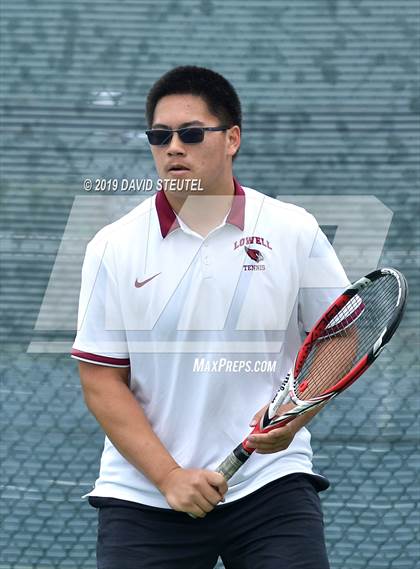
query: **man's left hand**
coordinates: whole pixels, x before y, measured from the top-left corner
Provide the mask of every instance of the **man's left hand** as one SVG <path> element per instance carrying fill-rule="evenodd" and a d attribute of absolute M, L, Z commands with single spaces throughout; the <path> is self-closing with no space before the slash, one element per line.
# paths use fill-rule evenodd
<path fill-rule="evenodd" d="M 248 446 L 255 448 L 255 452 L 262 454 L 268 454 L 278 452 L 287 449 L 291 443 L 297 431 L 294 425 L 292 428 L 293 420 L 291 423 L 273 430 L 267 433 L 253 434 L 248 437 L 249 442 Z M 266 405 L 254 416 L 250 424 L 252 428 L 258 423 L 265 412 L 268 406 Z"/>

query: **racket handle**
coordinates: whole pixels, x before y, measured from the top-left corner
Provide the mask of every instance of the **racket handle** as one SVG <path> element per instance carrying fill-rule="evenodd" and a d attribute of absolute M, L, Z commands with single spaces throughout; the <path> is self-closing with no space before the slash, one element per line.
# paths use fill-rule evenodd
<path fill-rule="evenodd" d="M 254 448 L 247 448 L 247 439 L 246 439 L 234 449 L 216 469 L 216 471 L 222 474 L 227 482 L 248 459 L 254 451 Z M 262 428 L 274 415 L 277 410 L 282 404 L 287 403 L 291 400 L 287 387 L 289 382 L 291 371 L 282 382 L 275 396 L 261 421 L 261 425 L 256 425 L 252 432 L 260 433 Z"/>
<path fill-rule="evenodd" d="M 249 453 L 244 447 L 242 442 L 223 460 L 215 470 L 217 472 L 223 475 L 226 481 L 229 481 L 230 479 L 248 459 L 251 455 L 253 450 Z M 198 517 L 193 514 L 188 513 L 189 516 L 195 519 Z"/>
<path fill-rule="evenodd" d="M 249 452 L 244 447 L 244 443 L 241 443 L 223 460 L 215 470 L 217 472 L 223 475 L 226 481 L 229 481 L 230 479 L 237 471 L 248 459 L 251 455 L 254 449 Z M 188 513 L 189 516 L 195 519 L 198 517 L 193 514 Z"/>
<path fill-rule="evenodd" d="M 230 479 L 248 459 L 251 455 L 254 449 L 252 449 L 250 453 L 244 446 L 244 442 L 238 445 L 219 465 L 215 471 L 223 475 L 226 481 L 229 481 Z"/>

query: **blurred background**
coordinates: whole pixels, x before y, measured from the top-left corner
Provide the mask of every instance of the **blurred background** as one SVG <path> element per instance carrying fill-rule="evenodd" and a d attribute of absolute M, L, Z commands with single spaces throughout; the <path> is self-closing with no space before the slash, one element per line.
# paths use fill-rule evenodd
<path fill-rule="evenodd" d="M 193 64 L 208 66 L 225 75 L 236 86 L 244 107 L 243 144 L 234 169 L 241 184 L 301 205 L 317 216 L 352 279 L 379 266 L 394 266 L 405 273 L 411 291 L 406 316 L 393 342 L 363 380 L 330 407 L 312 425 L 315 467 L 331 480 L 332 486 L 322 496 L 331 569 L 415 569 L 419 556 L 418 480 L 419 404 L 419 166 L 420 136 L 419 53 L 420 7 L 417 0 L 249 0 L 109 0 L 85 2 L 78 0 L 2 0 L 1 43 L 2 152 L 0 193 L 1 313 L 1 506 L 0 569 L 94 569 L 96 511 L 80 498 L 95 481 L 104 437 L 83 404 L 76 363 L 67 356 L 75 333 L 81 263 L 86 243 L 100 227 L 123 214 L 149 195 L 83 189 L 86 181 L 155 177 L 144 129 L 144 99 L 153 81 L 174 65 Z"/>

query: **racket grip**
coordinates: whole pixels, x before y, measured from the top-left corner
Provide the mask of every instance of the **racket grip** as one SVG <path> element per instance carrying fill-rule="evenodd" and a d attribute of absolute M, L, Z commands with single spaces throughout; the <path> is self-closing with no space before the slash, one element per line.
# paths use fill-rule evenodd
<path fill-rule="evenodd" d="M 248 459 L 251 455 L 244 447 L 242 442 L 223 460 L 215 470 L 217 472 L 223 475 L 226 481 L 229 481 L 230 479 L 237 471 Z M 187 514 L 194 519 L 198 517 L 191 513 Z"/>
<path fill-rule="evenodd" d="M 232 451 L 225 459 L 216 469 L 216 473 L 217 472 L 223 475 L 226 481 L 229 481 L 230 479 L 237 471 L 242 465 L 243 463 L 237 458 Z"/>
<path fill-rule="evenodd" d="M 251 455 L 254 449 L 250 452 L 246 449 L 243 442 L 236 447 L 219 465 L 216 469 L 216 472 L 221 473 L 224 477 L 226 481 L 229 481 L 230 479 L 248 459 Z"/>

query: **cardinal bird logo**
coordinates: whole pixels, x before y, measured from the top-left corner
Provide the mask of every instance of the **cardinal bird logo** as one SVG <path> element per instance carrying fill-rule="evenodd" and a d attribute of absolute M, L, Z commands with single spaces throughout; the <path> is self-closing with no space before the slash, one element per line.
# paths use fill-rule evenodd
<path fill-rule="evenodd" d="M 258 263 L 262 261 L 264 258 L 263 254 L 258 250 L 257 249 L 249 248 L 245 246 L 245 250 L 248 256 L 254 261 Z"/>

